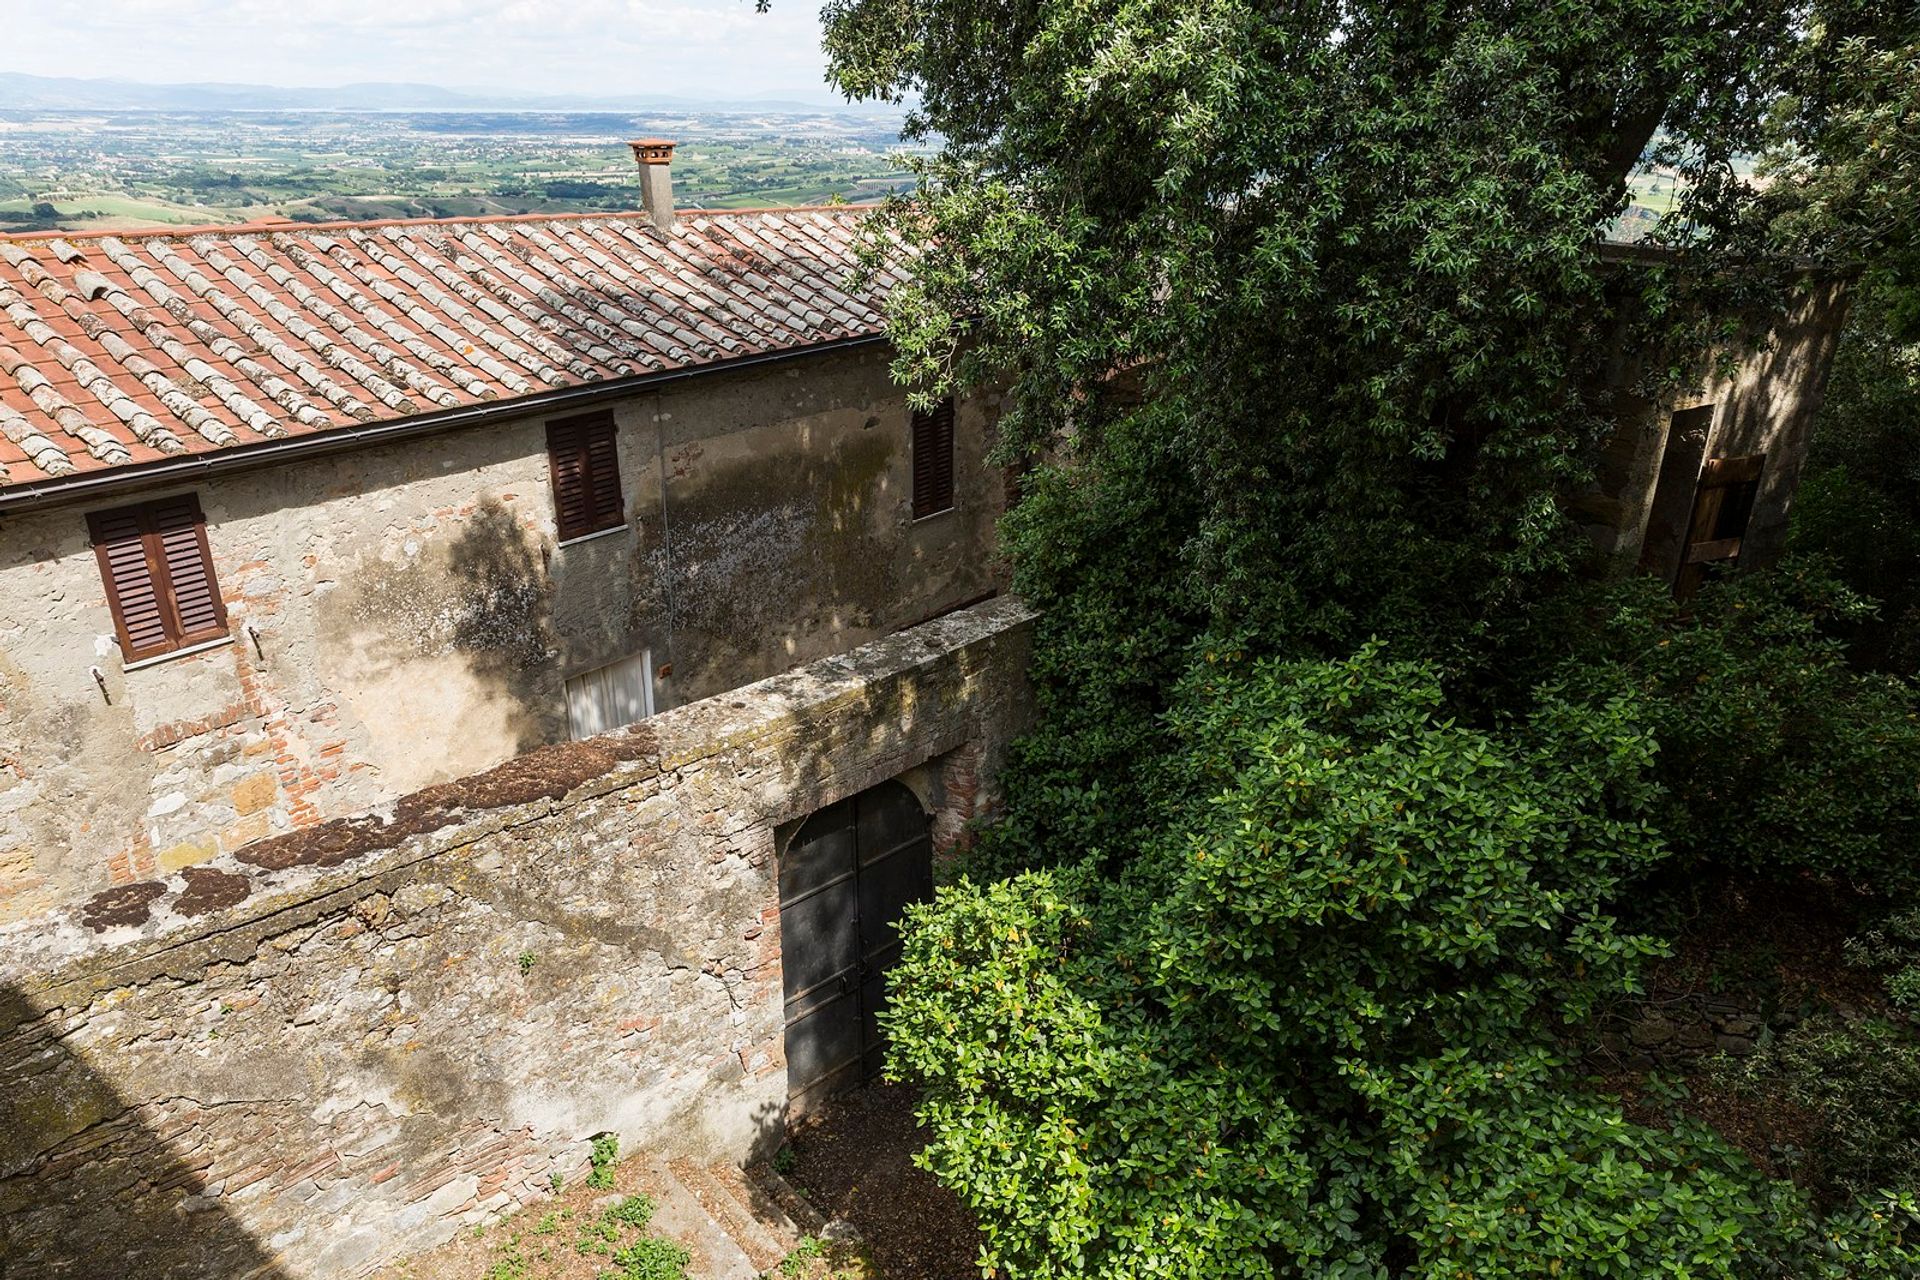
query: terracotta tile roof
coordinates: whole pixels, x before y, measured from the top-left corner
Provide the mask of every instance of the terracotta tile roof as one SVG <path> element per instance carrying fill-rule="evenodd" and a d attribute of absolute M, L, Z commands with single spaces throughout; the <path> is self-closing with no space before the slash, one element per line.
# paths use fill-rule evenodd
<path fill-rule="evenodd" d="M 849 292 L 860 208 L 684 213 L 670 238 L 653 229 L 644 214 L 541 216 L 316 225 L 278 224 L 149 233 L 0 237 L 0 488 L 450 409 L 878 333 L 878 295 L 898 280 L 885 272 L 862 295 Z"/>

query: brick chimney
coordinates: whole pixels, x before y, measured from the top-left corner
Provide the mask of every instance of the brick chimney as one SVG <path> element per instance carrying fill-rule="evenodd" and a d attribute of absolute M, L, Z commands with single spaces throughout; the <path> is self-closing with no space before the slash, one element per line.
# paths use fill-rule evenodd
<path fill-rule="evenodd" d="M 672 235 L 675 222 L 670 167 L 675 142 L 651 138 L 631 141 L 629 145 L 640 168 L 643 207 L 658 230 Z"/>

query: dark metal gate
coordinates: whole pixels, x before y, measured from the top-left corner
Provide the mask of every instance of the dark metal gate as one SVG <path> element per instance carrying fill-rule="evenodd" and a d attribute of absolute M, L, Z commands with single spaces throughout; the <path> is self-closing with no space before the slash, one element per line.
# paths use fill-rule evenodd
<path fill-rule="evenodd" d="M 781 925 L 785 999 L 785 1039 L 791 1109 L 801 1113 L 836 1092 L 877 1075 L 882 1065 L 885 1045 L 876 1018 L 884 1002 L 884 974 L 901 950 L 896 926 L 908 904 L 932 895 L 930 822 L 914 795 L 902 784 L 890 780 L 809 816 L 790 842 L 780 865 Z"/>

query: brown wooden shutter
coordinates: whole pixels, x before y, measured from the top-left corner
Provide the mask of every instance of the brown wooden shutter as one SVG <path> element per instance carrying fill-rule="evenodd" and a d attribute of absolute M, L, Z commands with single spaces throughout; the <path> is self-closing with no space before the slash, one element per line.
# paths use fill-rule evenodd
<path fill-rule="evenodd" d="M 90 514 L 89 525 L 106 592 L 126 662 L 132 662 L 164 652 L 172 647 L 161 601 L 161 591 L 149 561 L 141 507 Z"/>
<path fill-rule="evenodd" d="M 949 396 L 930 411 L 914 411 L 911 420 L 911 441 L 913 474 L 912 495 L 913 514 L 916 519 L 950 509 L 954 504 L 954 400 Z"/>
<path fill-rule="evenodd" d="M 587 427 L 583 432 L 591 518 L 595 530 L 611 528 L 624 523 L 614 424 L 610 418 Z"/>
<path fill-rule="evenodd" d="M 625 524 L 619 477 L 614 421 L 609 413 L 555 421 L 547 426 L 548 451 L 554 494 L 558 537 L 562 542 Z"/>
<path fill-rule="evenodd" d="M 1670 419 L 1662 458 L 1642 538 L 1640 564 L 1642 570 L 1671 579 L 1682 565 L 1701 467 L 1711 437 L 1716 405 L 1708 404 L 1676 410 Z"/>
<path fill-rule="evenodd" d="M 204 520 L 196 498 L 190 494 L 149 504 L 153 537 L 168 579 L 171 602 L 178 631 L 178 645 L 185 646 L 226 635 L 227 627 L 225 612 L 213 574 Z"/>
<path fill-rule="evenodd" d="M 1676 593 L 1685 598 L 1705 581 L 1709 565 L 1738 561 L 1755 503 L 1764 466 L 1764 454 L 1739 457 L 1710 459 L 1702 465 L 1686 540 L 1676 581 Z"/>
<path fill-rule="evenodd" d="M 227 620 L 212 567 L 202 514 L 196 498 L 190 494 L 89 515 L 89 526 L 125 660 L 133 662 L 227 635 Z"/>

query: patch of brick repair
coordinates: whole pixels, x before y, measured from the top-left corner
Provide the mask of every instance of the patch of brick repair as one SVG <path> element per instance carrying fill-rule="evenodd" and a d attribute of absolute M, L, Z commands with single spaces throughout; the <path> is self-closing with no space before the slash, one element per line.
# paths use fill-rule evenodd
<path fill-rule="evenodd" d="M 246 877 L 208 867 L 194 866 L 181 871 L 187 886 L 172 906 L 179 915 L 190 917 L 237 904 L 249 895 L 252 887 Z"/>
<path fill-rule="evenodd" d="M 618 1131 L 631 1148 L 733 1164 L 763 1145 L 786 1116 L 784 983 L 778 885 L 779 831 L 850 795 L 900 777 L 930 809 L 942 852 L 990 805 L 994 763 L 1027 721 L 1027 614 L 993 604 L 726 698 L 669 710 L 637 732 L 558 747 L 408 800 L 387 823 L 310 830 L 302 857 L 369 853 L 329 873 L 273 872 L 220 857 L 101 896 L 89 923 L 153 921 L 145 938 L 126 928 L 0 932 L 0 1274 L 93 1277 L 110 1257 L 126 1277 L 280 1275 L 343 1280 L 548 1196 L 587 1171 L 591 1133 Z M 410 838 L 390 864 L 399 830 L 445 826 Z"/>
<path fill-rule="evenodd" d="M 440 829 L 464 814 L 525 804 L 541 799 L 558 800 L 579 786 L 609 772 L 620 763 L 657 754 L 657 734 L 643 724 L 626 733 L 542 747 L 482 773 L 422 790 L 397 801 L 390 820 L 369 816 L 338 819 L 268 839 L 243 848 L 234 855 L 237 861 L 269 870 L 282 870 L 297 866 L 333 867 L 369 852 L 390 848 L 406 838 Z"/>
<path fill-rule="evenodd" d="M 157 881 L 145 881 L 111 888 L 94 895 L 81 906 L 82 921 L 96 933 L 118 925 L 139 925 L 147 920 L 154 900 L 166 893 L 165 885 Z"/>

